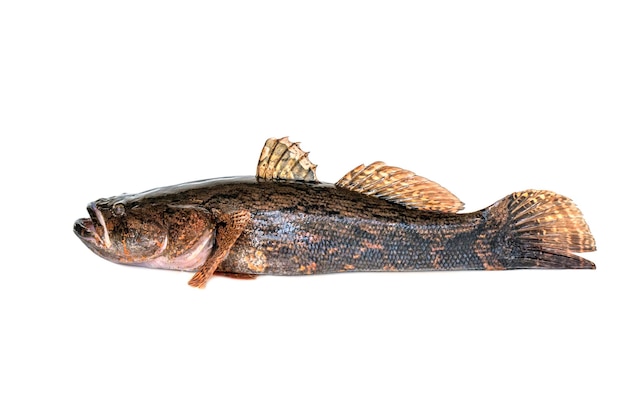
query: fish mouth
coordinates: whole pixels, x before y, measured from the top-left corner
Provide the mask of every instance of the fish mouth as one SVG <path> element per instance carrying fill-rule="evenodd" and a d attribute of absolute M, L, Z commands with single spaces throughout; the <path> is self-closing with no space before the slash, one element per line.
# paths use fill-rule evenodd
<path fill-rule="evenodd" d="M 105 221 L 101 211 L 96 206 L 94 201 L 86 208 L 90 218 L 82 218 L 77 220 L 74 225 L 74 231 L 76 235 L 84 241 L 92 243 L 105 248 L 109 248 L 111 243 Z"/>

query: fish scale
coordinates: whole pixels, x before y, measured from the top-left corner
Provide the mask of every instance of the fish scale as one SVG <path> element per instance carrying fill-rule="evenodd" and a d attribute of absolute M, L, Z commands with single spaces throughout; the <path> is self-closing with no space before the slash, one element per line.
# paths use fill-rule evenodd
<path fill-rule="evenodd" d="M 595 251 L 595 242 L 581 213 L 570 199 L 550 191 L 530 190 L 514 193 L 479 211 L 459 214 L 463 204 L 457 197 L 438 184 L 408 171 L 379 162 L 358 166 L 335 184 L 319 182 L 307 154 L 286 138 L 270 138 L 262 151 L 256 176 L 218 178 L 153 189 L 145 192 L 97 200 L 88 206 L 90 217 L 76 221 L 74 231 L 94 253 L 117 263 L 196 272 L 189 284 L 202 288 L 216 271 L 229 275 L 303 275 L 358 271 L 491 270 L 525 268 L 561 268 L 594 269 L 595 264 L 573 253 Z"/>

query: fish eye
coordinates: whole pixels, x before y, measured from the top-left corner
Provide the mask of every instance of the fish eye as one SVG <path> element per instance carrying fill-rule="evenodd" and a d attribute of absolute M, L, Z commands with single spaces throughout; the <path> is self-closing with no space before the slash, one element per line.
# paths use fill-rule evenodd
<path fill-rule="evenodd" d="M 116 216 L 123 216 L 125 213 L 125 208 L 123 204 L 118 202 L 119 203 L 115 203 L 112 207 L 112 213 Z"/>

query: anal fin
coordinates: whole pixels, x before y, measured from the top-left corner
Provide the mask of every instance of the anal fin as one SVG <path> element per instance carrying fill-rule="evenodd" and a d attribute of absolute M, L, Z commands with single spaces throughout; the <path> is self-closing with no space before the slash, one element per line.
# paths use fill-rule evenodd
<path fill-rule="evenodd" d="M 243 280 L 253 280 L 257 278 L 257 275 L 244 273 L 236 273 L 217 271 L 216 273 L 222 276 L 234 279 Z"/>
<path fill-rule="evenodd" d="M 463 209 L 464 205 L 455 195 L 437 183 L 417 175 L 411 171 L 387 165 L 379 161 L 366 166 L 360 165 L 348 173 L 337 182 L 336 186 L 379 198 L 411 208 L 425 210 L 455 213 Z"/>

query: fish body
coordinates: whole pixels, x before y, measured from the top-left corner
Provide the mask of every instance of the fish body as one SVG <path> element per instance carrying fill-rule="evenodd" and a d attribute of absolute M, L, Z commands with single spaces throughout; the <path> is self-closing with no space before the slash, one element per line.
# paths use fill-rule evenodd
<path fill-rule="evenodd" d="M 198 272 L 190 283 L 201 288 L 215 271 L 237 275 L 292 275 L 363 271 L 459 270 L 533 268 L 595 268 L 593 263 L 571 253 L 595 250 L 595 242 L 582 216 L 571 200 L 552 192 L 532 190 L 512 194 L 482 210 L 470 213 L 457 213 L 463 204 L 444 188 L 410 172 L 380 163 L 357 167 L 336 184 L 318 182 L 307 156 L 286 139 L 270 139 L 264 148 L 255 177 L 230 177 L 200 181 L 156 189 L 141 193 L 97 200 L 88 207 L 90 218 L 76 221 L 74 231 L 98 255 L 118 263 Z"/>

